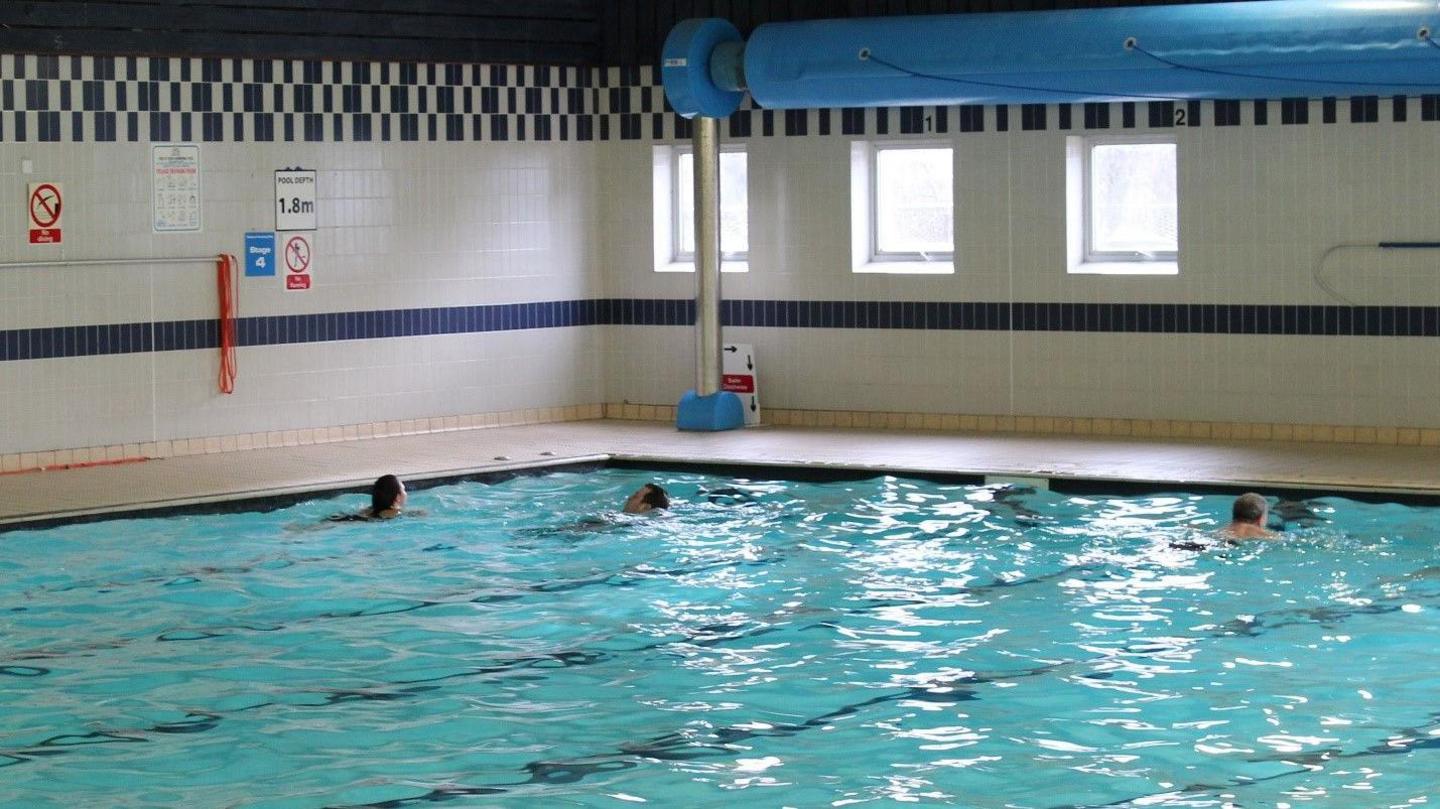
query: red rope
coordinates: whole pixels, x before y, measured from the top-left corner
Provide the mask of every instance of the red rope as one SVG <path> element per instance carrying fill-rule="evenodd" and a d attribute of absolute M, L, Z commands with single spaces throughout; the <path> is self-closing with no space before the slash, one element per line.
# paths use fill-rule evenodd
<path fill-rule="evenodd" d="M 220 365 L 218 386 L 221 393 L 228 394 L 233 393 L 237 373 L 236 348 L 236 329 L 235 320 L 239 297 L 239 284 L 238 275 L 235 271 L 235 258 L 228 254 L 220 254 L 217 259 L 217 287 L 219 302 Z"/>

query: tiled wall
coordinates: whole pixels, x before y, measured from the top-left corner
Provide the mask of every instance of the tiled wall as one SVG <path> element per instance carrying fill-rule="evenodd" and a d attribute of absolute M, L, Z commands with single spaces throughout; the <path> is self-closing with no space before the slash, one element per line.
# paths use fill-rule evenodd
<path fill-rule="evenodd" d="M 319 230 L 314 233 L 315 289 L 288 293 L 276 278 L 241 278 L 239 377 L 233 396 L 217 393 L 215 264 L 0 268 L 0 453 L 151 443 L 167 440 L 590 405 L 601 400 L 599 328 L 584 307 L 603 291 L 592 247 L 598 239 L 596 151 L 568 105 L 590 106 L 597 91 L 569 92 L 592 74 L 571 69 L 233 60 L 18 57 L 0 56 L 0 198 L 10 198 L 8 223 L 0 231 L 0 262 L 241 254 L 243 232 L 274 227 L 272 171 L 295 165 L 318 170 Z M 200 145 L 203 230 L 197 234 L 151 232 L 151 141 L 190 141 Z M 23 205 L 28 182 L 64 183 L 63 244 L 37 247 L 27 243 Z"/>
<path fill-rule="evenodd" d="M 726 338 L 757 344 L 764 402 L 775 409 L 826 410 L 1405 427 L 1440 427 L 1440 250 L 1344 250 L 1330 258 L 1325 273 L 1354 306 L 1327 296 L 1311 277 L 1323 251 L 1337 243 L 1440 240 L 1440 209 L 1428 200 L 1439 178 L 1440 97 L 1185 103 L 1187 127 L 1174 127 L 1175 104 L 1155 103 L 741 113 L 746 122 L 727 128 L 749 150 L 750 272 L 724 275 L 724 293 L 732 305 Z M 1070 275 L 1066 274 L 1065 137 L 1072 134 L 1162 131 L 1175 133 L 1179 146 L 1181 257 L 1178 277 Z M 879 275 L 851 273 L 849 146 L 854 139 L 944 139 L 957 150 L 956 266 L 954 275 Z M 627 203 L 603 209 L 607 294 L 616 298 L 684 298 L 693 295 L 693 275 L 652 272 L 651 244 L 623 235 L 647 231 L 651 220 L 650 143 L 604 142 L 600 183 Z M 680 326 L 610 326 L 607 341 L 608 399 L 667 406 L 692 382 L 691 332 Z"/>
<path fill-rule="evenodd" d="M 12 220 L 0 233 L 0 261 L 238 254 L 243 231 L 270 227 L 273 169 L 301 165 L 321 172 L 316 290 L 289 294 L 273 279 L 243 279 L 239 385 L 231 397 L 216 393 L 214 270 L 209 264 L 0 269 L 0 453 L 155 444 L 203 436 L 263 436 L 367 424 L 429 424 L 485 412 L 581 413 L 600 401 L 671 405 L 692 381 L 691 275 L 652 272 L 651 146 L 689 135 L 645 70 L 239 60 L 0 56 L 0 193 L 12 199 Z M 1341 241 L 1440 240 L 1440 215 L 1428 199 L 1440 169 L 1433 157 L 1440 97 L 1188 103 L 1180 140 L 1182 259 L 1178 277 L 1148 278 L 1065 275 L 1064 136 L 1104 130 L 1141 131 L 1175 120 L 1170 103 L 772 112 L 745 108 L 723 130 L 750 145 L 751 271 L 726 275 L 728 337 L 758 345 L 765 403 L 780 410 L 1418 427 L 1439 427 L 1440 253 L 1346 251 L 1328 269 L 1353 307 L 1325 297 L 1310 276 L 1322 250 Z M 956 273 L 941 277 L 850 273 L 849 143 L 877 137 L 948 139 L 958 151 Z M 188 141 L 200 144 L 204 231 L 156 235 L 150 228 L 150 142 Z M 57 248 L 26 244 L 21 203 L 29 181 L 65 183 L 65 242 Z"/>

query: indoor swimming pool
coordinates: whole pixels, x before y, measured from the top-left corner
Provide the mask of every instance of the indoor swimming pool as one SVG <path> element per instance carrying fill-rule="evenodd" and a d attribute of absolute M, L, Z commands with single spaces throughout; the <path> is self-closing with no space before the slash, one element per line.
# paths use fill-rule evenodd
<path fill-rule="evenodd" d="M 902 803 L 975 807 L 1396 807 L 1428 803 L 1440 792 L 1440 678 L 1431 662 L 1440 619 L 1440 574 L 1433 508 L 1329 498 L 1280 502 L 1270 518 L 1286 527 L 1283 541 L 1224 546 L 1209 533 L 1227 520 L 1231 495 L 1158 494 L 1082 495 L 880 476 L 815 483 L 606 467 L 412 490 L 409 507 L 426 513 L 386 522 L 324 522 L 367 502 L 361 495 L 325 497 L 267 511 L 105 521 L 0 533 L 0 807 L 238 807 L 611 806 L 845 806 Z M 615 514 L 627 494 L 650 479 L 669 489 L 675 506 L 652 517 Z"/>

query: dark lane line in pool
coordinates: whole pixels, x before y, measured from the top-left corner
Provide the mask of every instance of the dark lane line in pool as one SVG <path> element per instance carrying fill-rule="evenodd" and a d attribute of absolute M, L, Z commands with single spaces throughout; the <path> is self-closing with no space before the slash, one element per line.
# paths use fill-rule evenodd
<path fill-rule="evenodd" d="M 788 738 L 807 731 L 826 727 L 836 720 L 856 715 L 873 706 L 909 700 L 938 704 L 951 704 L 980 699 L 970 686 L 1043 675 L 1055 668 L 1057 664 L 992 675 L 974 675 L 924 686 L 915 686 L 844 706 L 798 723 L 764 723 L 764 727 L 736 725 L 725 726 L 710 732 L 713 741 L 700 741 L 682 732 L 671 732 L 640 743 L 622 743 L 612 752 L 570 759 L 532 761 L 521 768 L 531 776 L 528 780 L 475 787 L 448 786 L 435 788 L 424 794 L 370 803 L 330 806 L 325 809 L 401 809 L 423 803 L 438 803 L 469 795 L 487 795 L 507 792 L 506 787 L 575 784 L 592 775 L 636 768 L 647 759 L 663 761 L 685 761 L 733 754 L 735 744 L 757 738 Z"/>
<path fill-rule="evenodd" d="M 275 625 L 261 625 L 238 624 L 172 629 L 156 637 L 160 642 L 189 641 L 225 637 L 238 631 L 266 632 L 307 625 L 333 619 L 367 617 L 405 613 L 438 606 L 447 606 L 464 603 L 485 604 L 507 603 L 521 600 L 529 594 L 551 594 L 574 591 L 596 586 L 604 586 L 627 589 L 639 586 L 648 578 L 659 576 L 678 577 L 727 568 L 757 567 L 770 564 L 784 557 L 767 557 L 757 560 L 720 561 L 703 565 L 670 569 L 656 569 L 645 566 L 628 566 L 617 571 L 588 577 L 527 585 L 510 592 L 490 593 L 459 601 L 437 600 L 392 601 L 365 609 L 325 612 Z M 637 573 L 641 578 L 618 578 Z"/>
<path fill-rule="evenodd" d="M 51 757 L 72 752 L 77 749 L 99 745 L 147 743 L 152 741 L 143 737 L 148 733 L 175 734 L 199 733 L 213 729 L 223 719 L 220 715 L 207 712 L 190 711 L 186 713 L 185 718 L 174 722 L 159 723 L 146 728 L 127 730 L 93 731 L 82 734 L 62 734 L 50 737 L 30 746 L 0 753 L 0 768 L 31 762 L 35 758 Z"/>
<path fill-rule="evenodd" d="M 1440 750 L 1440 738 L 1431 736 L 1431 732 L 1440 731 L 1440 713 L 1431 713 L 1432 721 L 1428 724 L 1398 729 L 1387 734 L 1384 741 L 1350 753 L 1334 748 L 1298 754 L 1278 754 L 1245 759 L 1252 763 L 1273 762 L 1299 766 L 1300 768 L 1262 777 L 1236 776 L 1223 783 L 1197 783 L 1159 793 L 1133 796 L 1103 804 L 1069 804 L 1053 806 L 1047 809 L 1101 809 L 1105 807 L 1120 807 L 1136 805 L 1140 801 L 1150 801 L 1163 796 L 1179 794 L 1191 795 L 1232 790 L 1300 775 L 1313 774 L 1326 763 L 1343 759 L 1362 759 L 1377 756 L 1407 754 L 1417 750 Z"/>

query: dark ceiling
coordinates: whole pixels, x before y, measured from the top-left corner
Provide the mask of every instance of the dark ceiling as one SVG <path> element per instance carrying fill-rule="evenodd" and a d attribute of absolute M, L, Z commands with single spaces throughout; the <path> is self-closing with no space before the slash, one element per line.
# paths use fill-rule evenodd
<path fill-rule="evenodd" d="M 823 0 L 107 0 L 0 0 L 0 51 L 9 52 L 283 57 L 289 58 L 584 65 L 640 65 L 656 63 L 662 40 L 676 21 L 697 16 L 725 16 L 747 33 L 764 22 L 843 17 L 1037 10 L 1064 8 L 1169 4 L 1191 0 Z"/>

